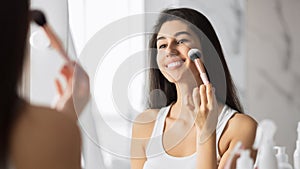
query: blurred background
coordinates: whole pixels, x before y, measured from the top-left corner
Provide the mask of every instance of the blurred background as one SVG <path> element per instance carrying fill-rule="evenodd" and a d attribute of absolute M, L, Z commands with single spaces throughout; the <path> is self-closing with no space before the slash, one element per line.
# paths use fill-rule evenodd
<path fill-rule="evenodd" d="M 80 118 L 79 124 L 82 130 L 83 144 L 83 168 L 91 169 L 110 168 L 130 168 L 129 156 L 132 119 L 145 108 L 146 71 L 137 72 L 129 77 L 128 83 L 124 84 L 127 90 L 118 97 L 125 95 L 128 100 L 120 110 L 116 104 L 117 97 L 113 92 L 114 81 L 122 67 L 122 73 L 129 74 L 135 70 L 136 65 L 146 66 L 145 48 L 147 49 L 149 34 L 130 34 L 125 38 L 117 40 L 103 53 L 97 53 L 93 55 L 101 55 L 96 61 L 87 57 L 88 45 L 95 45 L 96 37 L 100 38 L 106 29 L 114 28 L 104 36 L 115 36 L 115 31 L 132 28 L 144 32 L 149 31 L 153 27 L 156 15 L 151 15 L 151 18 L 143 17 L 145 13 L 156 13 L 166 8 L 179 7 L 188 7 L 196 9 L 205 14 L 212 23 L 220 39 L 230 71 L 237 86 L 245 111 L 259 122 L 264 119 L 273 119 L 277 126 L 275 141 L 276 145 L 286 146 L 289 157 L 289 163 L 293 162 L 293 152 L 295 148 L 297 121 L 300 121 L 300 69 L 298 65 L 300 61 L 300 47 L 300 22 L 298 18 L 300 6 L 300 0 L 221 0 L 167 0 L 112 0 L 108 1 L 94 0 L 31 0 L 31 8 L 44 10 L 49 24 L 61 39 L 68 53 L 72 58 L 82 60 L 87 71 L 94 71 L 91 82 L 93 99 L 84 113 Z M 44 43 L 40 28 L 32 23 L 31 28 L 31 42 L 29 66 L 26 75 L 31 80 L 25 82 L 25 93 L 32 103 L 46 105 L 52 105 L 55 98 L 54 78 L 58 75 L 58 71 L 63 62 L 59 54 Z M 117 28 L 111 26 L 133 15 L 141 16 L 135 24 Z M 103 39 L 102 44 L 96 44 L 102 46 L 107 43 L 107 39 Z M 132 58 L 141 58 L 134 61 L 126 62 Z"/>

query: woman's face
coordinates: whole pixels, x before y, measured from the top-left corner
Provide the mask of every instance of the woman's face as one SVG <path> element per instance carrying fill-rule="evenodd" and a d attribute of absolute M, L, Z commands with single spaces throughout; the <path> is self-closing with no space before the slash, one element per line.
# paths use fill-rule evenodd
<path fill-rule="evenodd" d="M 158 33 L 157 40 L 157 63 L 159 68 L 162 73 L 170 82 L 175 83 L 188 77 L 186 76 L 192 77 L 188 72 L 192 73 L 195 77 L 199 77 L 199 74 L 193 62 L 189 59 L 188 55 L 188 51 L 192 48 L 196 48 L 201 50 L 201 47 L 199 39 L 196 35 L 188 26 L 188 25 L 181 21 L 177 20 L 168 21 L 163 24 L 160 29 Z"/>

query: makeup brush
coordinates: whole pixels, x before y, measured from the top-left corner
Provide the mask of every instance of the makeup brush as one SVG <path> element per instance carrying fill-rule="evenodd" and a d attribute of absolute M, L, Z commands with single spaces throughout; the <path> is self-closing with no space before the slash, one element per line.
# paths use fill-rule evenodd
<path fill-rule="evenodd" d="M 192 48 L 194 49 L 190 49 L 188 53 L 189 58 L 195 63 L 196 67 L 198 70 L 200 74 L 200 77 L 205 85 L 210 83 L 209 82 L 206 72 L 205 73 L 205 69 L 204 66 L 200 59 L 202 57 L 201 53 L 198 49 Z"/>
<path fill-rule="evenodd" d="M 31 18 L 35 23 L 43 28 L 50 41 L 52 47 L 58 51 L 63 57 L 64 60 L 68 63 L 72 62 L 71 61 L 71 60 L 64 49 L 59 39 L 55 34 L 47 23 L 46 17 L 45 16 L 43 12 L 39 10 L 31 10 Z"/>

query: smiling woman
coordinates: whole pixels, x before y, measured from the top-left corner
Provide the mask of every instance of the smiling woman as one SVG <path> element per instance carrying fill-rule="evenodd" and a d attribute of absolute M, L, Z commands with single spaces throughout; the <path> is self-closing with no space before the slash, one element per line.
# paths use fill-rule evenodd
<path fill-rule="evenodd" d="M 225 60 L 219 40 L 213 28 L 207 18 L 199 12 L 192 9 L 184 8 L 168 9 L 162 12 L 154 29 L 154 33 L 150 41 L 150 49 L 151 47 L 150 60 L 151 68 L 149 77 L 150 91 L 159 89 L 164 92 L 167 98 L 167 106 L 163 107 L 155 98 L 150 98 L 149 109 L 139 115 L 136 119 L 132 129 L 131 166 L 134 169 L 171 168 L 176 169 L 189 168 L 205 168 L 209 169 L 224 168 L 230 153 L 236 144 L 241 141 L 245 148 L 251 149 L 255 137 L 256 123 L 252 118 L 244 114 L 240 103 Z M 188 56 L 188 51 L 193 48 L 198 48 L 203 56 L 203 61 L 210 83 L 204 85 L 201 79 L 194 63 Z M 253 149 L 251 153 L 252 158 L 256 158 L 256 153 Z M 235 158 L 232 167 L 235 168 Z"/>
<path fill-rule="evenodd" d="M 158 66 L 162 73 L 168 80 L 168 81 L 173 82 L 177 81 L 182 78 L 189 77 L 187 76 L 182 76 L 183 71 L 190 66 L 195 75 L 200 74 L 196 71 L 194 63 L 192 64 L 191 60 L 187 59 L 187 54 L 190 48 L 195 48 L 202 49 L 198 38 L 192 38 L 197 36 L 184 22 L 177 20 L 173 21 L 167 22 L 163 24 L 159 32 L 157 40 L 157 51 L 158 49 L 157 60 Z M 181 29 L 183 31 L 177 31 Z M 182 65 L 186 64 L 186 66 Z"/>

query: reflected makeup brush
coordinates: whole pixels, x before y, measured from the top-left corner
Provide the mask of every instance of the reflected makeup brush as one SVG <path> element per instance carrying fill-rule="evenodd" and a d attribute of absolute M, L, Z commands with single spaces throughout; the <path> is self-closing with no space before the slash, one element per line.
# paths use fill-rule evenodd
<path fill-rule="evenodd" d="M 68 63 L 72 62 L 71 61 L 71 60 L 64 49 L 62 44 L 59 39 L 55 34 L 47 23 L 46 17 L 45 16 L 43 12 L 39 10 L 31 10 L 31 19 L 38 25 L 42 27 L 49 39 L 52 47 L 60 53 L 65 61 Z"/>
<path fill-rule="evenodd" d="M 210 83 L 209 82 L 209 81 L 203 64 L 200 59 L 202 57 L 201 53 L 198 49 L 192 48 L 194 49 L 190 49 L 188 53 L 189 58 L 194 62 L 200 74 L 200 79 L 201 77 L 202 81 L 205 85 Z"/>

